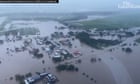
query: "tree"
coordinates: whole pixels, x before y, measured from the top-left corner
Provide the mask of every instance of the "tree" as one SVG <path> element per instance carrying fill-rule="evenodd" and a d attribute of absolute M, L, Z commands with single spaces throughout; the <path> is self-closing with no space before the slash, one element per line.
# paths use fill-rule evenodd
<path fill-rule="evenodd" d="M 42 60 L 42 64 L 46 63 L 45 62 L 45 60 Z"/>
<path fill-rule="evenodd" d="M 132 52 L 132 49 L 128 47 L 128 48 L 125 49 L 125 52 L 130 53 Z"/>
<path fill-rule="evenodd" d="M 74 36 L 74 32 L 71 31 L 67 33 L 71 36 Z"/>
<path fill-rule="evenodd" d="M 27 77 L 31 77 L 32 75 L 32 73 L 28 73 L 24 76 Z"/>
<path fill-rule="evenodd" d="M 80 59 L 76 61 L 79 63 L 81 63 L 83 61 Z"/>
<path fill-rule="evenodd" d="M 96 62 L 96 58 L 91 58 L 90 62 L 91 61 L 92 62 Z"/>
<path fill-rule="evenodd" d="M 24 75 L 17 74 L 16 76 L 15 74 L 15 80 L 19 82 L 19 84 L 24 84 L 24 77 L 25 79 Z"/>

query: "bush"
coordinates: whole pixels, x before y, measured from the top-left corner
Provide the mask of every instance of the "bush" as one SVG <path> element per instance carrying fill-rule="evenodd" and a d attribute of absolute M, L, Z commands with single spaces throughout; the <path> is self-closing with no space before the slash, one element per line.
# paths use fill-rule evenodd
<path fill-rule="evenodd" d="M 11 80 L 13 80 L 13 77 L 8 78 Z"/>
<path fill-rule="evenodd" d="M 80 59 L 76 61 L 79 63 L 81 63 L 83 61 Z"/>
<path fill-rule="evenodd" d="M 127 53 L 131 53 L 132 51 L 132 49 L 128 47 L 126 48 L 122 48 L 122 52 L 123 51 Z"/>
<path fill-rule="evenodd" d="M 64 71 L 66 69 L 66 65 L 62 64 L 59 65 L 55 68 L 59 71 Z"/>
<path fill-rule="evenodd" d="M 96 58 L 91 58 L 90 62 L 91 61 L 92 62 L 96 62 L 97 61 Z"/>
<path fill-rule="evenodd" d="M 125 52 L 130 53 L 132 52 L 132 49 L 128 47 L 128 48 L 125 49 Z"/>
<path fill-rule="evenodd" d="M 45 62 L 45 60 L 42 60 L 42 64 L 46 63 Z"/>
<path fill-rule="evenodd" d="M 65 64 L 61 64 L 57 66 L 56 67 L 57 71 L 78 71 L 79 69 L 73 65 L 71 64 L 72 65 Z"/>
<path fill-rule="evenodd" d="M 70 71 L 74 71 L 75 70 L 75 66 L 74 65 L 70 65 L 66 67 L 66 70 Z"/>
<path fill-rule="evenodd" d="M 39 59 L 43 57 L 43 54 L 42 53 L 34 55 L 35 57 Z"/>
<path fill-rule="evenodd" d="M 17 74 L 16 76 L 15 74 L 15 79 L 18 83 L 19 81 L 19 84 L 24 84 L 24 78 L 26 78 L 22 75 Z"/>
<path fill-rule="evenodd" d="M 32 75 L 32 73 L 28 73 L 24 76 L 27 77 L 31 77 Z"/>

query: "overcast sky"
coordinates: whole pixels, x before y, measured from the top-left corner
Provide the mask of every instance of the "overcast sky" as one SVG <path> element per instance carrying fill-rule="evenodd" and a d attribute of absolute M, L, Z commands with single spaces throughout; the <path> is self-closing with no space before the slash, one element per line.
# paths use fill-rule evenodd
<path fill-rule="evenodd" d="M 57 4 L 18 4 L 20 5 L 16 4 L 0 4 L 0 13 L 5 12 L 72 12 L 87 11 L 110 11 L 119 10 L 118 8 L 118 4 L 123 2 L 125 0 L 59 0 L 59 3 Z M 140 5 L 140 0 L 126 0 L 128 1 L 135 4 Z"/>

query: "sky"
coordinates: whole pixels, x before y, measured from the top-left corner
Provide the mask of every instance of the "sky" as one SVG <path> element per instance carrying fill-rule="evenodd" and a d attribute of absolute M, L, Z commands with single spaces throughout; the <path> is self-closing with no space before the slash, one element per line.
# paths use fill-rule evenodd
<path fill-rule="evenodd" d="M 128 1 L 134 4 L 140 5 L 140 0 L 59 0 L 59 3 L 55 4 L 47 4 L 49 3 L 45 4 L 0 4 L 0 13 L 7 12 L 79 12 L 83 11 L 81 12 L 86 11 L 112 11 L 121 10 L 118 8 L 118 4 L 122 3 L 124 1 Z"/>

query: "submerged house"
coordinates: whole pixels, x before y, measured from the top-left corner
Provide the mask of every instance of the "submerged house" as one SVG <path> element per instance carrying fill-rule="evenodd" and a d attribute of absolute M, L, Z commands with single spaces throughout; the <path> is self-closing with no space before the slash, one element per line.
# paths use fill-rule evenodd
<path fill-rule="evenodd" d="M 53 50 L 49 47 L 45 47 L 45 50 L 49 55 L 52 54 Z"/>
<path fill-rule="evenodd" d="M 56 51 L 52 57 L 53 61 L 56 62 L 60 62 L 62 60 L 62 56 L 58 53 Z"/>
<path fill-rule="evenodd" d="M 31 44 L 32 43 L 32 39 L 30 38 L 26 39 L 25 38 L 24 45 L 25 46 L 27 46 Z"/>
<path fill-rule="evenodd" d="M 42 78 L 38 75 L 36 76 L 30 77 L 24 80 L 25 84 L 32 84 L 36 82 Z"/>
<path fill-rule="evenodd" d="M 64 40 L 61 40 L 59 41 L 62 45 L 72 47 L 72 44 L 70 40 L 68 39 Z"/>
<path fill-rule="evenodd" d="M 82 55 L 80 51 L 74 51 L 73 54 L 76 55 Z"/>

